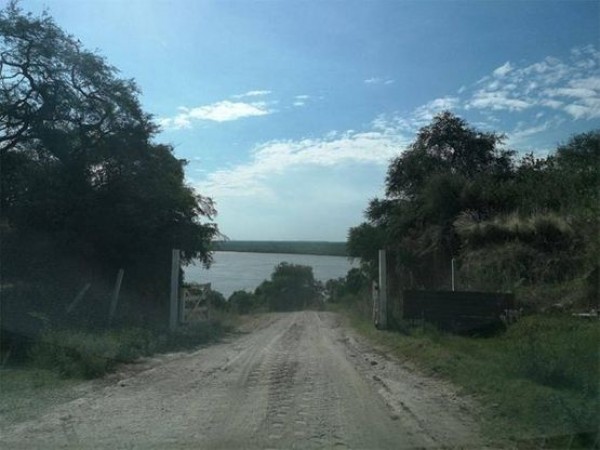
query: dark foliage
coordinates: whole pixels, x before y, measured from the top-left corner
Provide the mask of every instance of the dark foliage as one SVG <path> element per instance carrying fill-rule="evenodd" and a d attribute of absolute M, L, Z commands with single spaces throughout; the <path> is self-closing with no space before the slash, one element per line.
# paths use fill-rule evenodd
<path fill-rule="evenodd" d="M 392 283 L 408 288 L 446 289 L 450 287 L 450 260 L 455 257 L 463 288 L 502 290 L 538 283 L 560 282 L 577 277 L 590 277 L 597 269 L 600 192 L 600 130 L 574 136 L 554 153 L 542 158 L 530 154 L 518 159 L 515 152 L 502 147 L 503 136 L 473 129 L 463 120 L 447 111 L 435 117 L 429 125 L 422 128 L 411 145 L 390 164 L 386 180 L 386 198 L 371 200 L 365 213 L 368 221 L 350 230 L 348 244 L 350 255 L 360 257 L 368 274 L 375 277 L 378 248 L 386 248 L 394 261 Z"/>
<path fill-rule="evenodd" d="M 141 108 L 138 88 L 133 81 L 119 78 L 117 70 L 96 53 L 85 50 L 77 39 L 67 34 L 45 13 L 38 17 L 24 13 L 12 2 L 0 14 L 0 168 L 2 173 L 0 191 L 0 225 L 2 244 L 2 323 L 13 328 L 26 327 L 28 312 L 46 313 L 53 322 L 87 324 L 100 327 L 106 325 L 110 295 L 118 269 L 125 269 L 118 320 L 133 322 L 163 321 L 168 296 L 170 256 L 171 248 L 182 248 L 184 262 L 198 257 L 207 265 L 211 260 L 209 245 L 218 230 L 211 220 L 216 213 L 212 201 L 195 193 L 184 181 L 184 162 L 174 157 L 172 147 L 152 142 L 158 128 Z M 65 309 L 88 282 L 92 285 L 79 305 L 67 316 Z"/>

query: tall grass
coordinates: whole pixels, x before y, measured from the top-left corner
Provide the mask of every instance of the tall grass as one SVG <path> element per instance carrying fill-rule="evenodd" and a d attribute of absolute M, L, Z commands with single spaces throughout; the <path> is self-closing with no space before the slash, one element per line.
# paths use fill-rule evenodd
<path fill-rule="evenodd" d="M 231 323 L 223 318 L 214 320 L 184 325 L 172 333 L 136 328 L 99 332 L 90 332 L 78 330 L 55 330 L 44 333 L 32 347 L 29 354 L 29 362 L 34 367 L 51 370 L 63 377 L 84 378 L 94 378 L 114 370 L 119 363 L 132 362 L 143 356 L 148 356 L 154 353 L 190 349 L 203 344 L 216 341 L 233 327 Z"/>
<path fill-rule="evenodd" d="M 506 216 L 498 216 L 488 221 L 474 221 L 467 215 L 462 215 L 455 221 L 454 226 L 456 231 L 470 249 L 475 249 L 496 244 L 501 244 L 514 241 L 518 241 L 530 245 L 539 250 L 544 251 L 569 248 L 572 244 L 576 237 L 575 227 L 566 217 L 553 213 L 537 214 L 522 216 L 514 213 Z"/>

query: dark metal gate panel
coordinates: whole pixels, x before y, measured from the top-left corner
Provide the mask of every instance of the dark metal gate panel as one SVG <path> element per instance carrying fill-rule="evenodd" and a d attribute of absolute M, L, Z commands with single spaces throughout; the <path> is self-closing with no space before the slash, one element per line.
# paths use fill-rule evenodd
<path fill-rule="evenodd" d="M 508 310 L 514 309 L 514 294 L 506 293 L 495 293 L 456 291 L 422 291 L 408 290 L 403 292 L 403 318 L 407 320 L 422 320 L 434 324 L 444 330 L 459 332 L 464 332 L 482 328 L 500 322 L 502 316 L 506 314 Z"/>

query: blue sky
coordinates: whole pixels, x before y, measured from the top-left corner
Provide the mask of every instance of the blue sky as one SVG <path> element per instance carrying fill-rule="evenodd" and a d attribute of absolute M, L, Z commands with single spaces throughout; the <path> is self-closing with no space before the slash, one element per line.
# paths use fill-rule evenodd
<path fill-rule="evenodd" d="M 297 240 L 344 240 L 349 227 L 359 224 L 369 199 L 382 194 L 387 164 L 414 139 L 415 132 L 441 110 L 450 109 L 478 128 L 507 133 L 507 146 L 519 151 L 545 153 L 575 133 L 600 127 L 600 1 L 322 1 L 268 1 L 44 0 L 22 0 L 21 7 L 36 13 L 46 7 L 60 26 L 80 39 L 87 49 L 96 49 L 127 78 L 135 78 L 142 91 L 142 103 L 164 129 L 156 140 L 174 145 L 176 156 L 190 160 L 186 170 L 188 184 L 216 200 L 220 230 L 232 239 Z"/>

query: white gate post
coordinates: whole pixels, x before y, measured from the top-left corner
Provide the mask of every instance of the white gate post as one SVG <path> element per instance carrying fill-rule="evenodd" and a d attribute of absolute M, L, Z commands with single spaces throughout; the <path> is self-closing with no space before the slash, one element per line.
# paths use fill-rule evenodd
<path fill-rule="evenodd" d="M 387 329 L 387 275 L 386 250 L 379 250 L 379 319 L 379 329 Z"/>
<path fill-rule="evenodd" d="M 180 249 L 173 249 L 172 252 L 171 283 L 170 296 L 170 313 L 169 328 L 172 332 L 177 328 L 178 320 L 179 277 L 180 263 Z"/>

